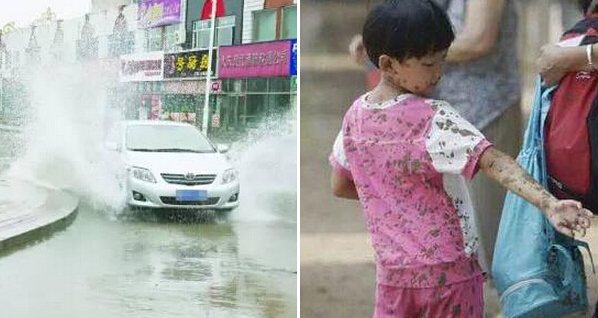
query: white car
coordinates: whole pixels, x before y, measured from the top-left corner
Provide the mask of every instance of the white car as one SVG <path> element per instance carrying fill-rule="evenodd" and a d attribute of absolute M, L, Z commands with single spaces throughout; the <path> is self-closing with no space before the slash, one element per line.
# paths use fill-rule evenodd
<path fill-rule="evenodd" d="M 148 120 L 144 121 L 124 121 L 117 130 L 115 141 L 109 141 L 106 146 L 121 153 L 127 167 L 127 204 L 135 207 L 160 208 L 212 209 L 222 212 L 230 211 L 239 205 L 239 174 L 223 154 L 228 151 L 228 147 L 224 145 L 215 146 L 208 138 L 193 125 L 169 121 Z"/>

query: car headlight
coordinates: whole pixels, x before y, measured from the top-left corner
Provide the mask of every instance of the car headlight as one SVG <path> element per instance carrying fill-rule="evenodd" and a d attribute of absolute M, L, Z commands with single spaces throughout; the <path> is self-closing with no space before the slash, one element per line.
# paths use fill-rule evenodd
<path fill-rule="evenodd" d="M 133 167 L 131 168 L 133 177 L 140 180 L 152 183 L 156 183 L 156 180 L 153 175 L 152 172 L 147 169 L 142 168 L 138 167 Z"/>
<path fill-rule="evenodd" d="M 226 184 L 236 180 L 237 176 L 237 171 L 234 169 L 228 169 L 224 172 L 222 180 L 222 184 Z"/>

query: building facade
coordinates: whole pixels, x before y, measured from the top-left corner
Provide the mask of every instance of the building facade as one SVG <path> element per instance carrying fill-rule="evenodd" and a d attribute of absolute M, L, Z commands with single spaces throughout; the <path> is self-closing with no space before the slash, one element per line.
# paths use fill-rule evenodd
<path fill-rule="evenodd" d="M 126 118 L 133 118 L 186 121 L 201 126 L 206 95 L 209 96 L 208 131 L 213 134 L 241 131 L 258 123 L 265 118 L 296 109 L 297 17 L 297 3 L 292 0 L 262 1 L 248 0 L 93 0 L 91 12 L 79 18 L 66 20 L 53 17 L 26 28 L 16 29 L 4 38 L 9 56 L 6 60 L 6 74 L 19 74 L 30 65 L 38 63 L 78 63 L 93 69 L 101 69 L 108 78 L 114 79 L 107 92 L 111 105 L 121 108 Z M 212 51 L 209 50 L 211 23 L 210 14 L 212 1 L 216 1 L 216 17 Z M 210 86 L 205 82 L 210 75 Z"/>

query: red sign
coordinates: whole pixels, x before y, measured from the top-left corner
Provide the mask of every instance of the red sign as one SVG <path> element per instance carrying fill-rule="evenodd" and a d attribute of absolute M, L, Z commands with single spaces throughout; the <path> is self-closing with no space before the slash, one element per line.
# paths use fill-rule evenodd
<path fill-rule="evenodd" d="M 222 92 L 222 82 L 221 80 L 211 81 L 211 90 L 210 88 L 211 93 L 217 94 L 221 94 Z"/>
<path fill-rule="evenodd" d="M 277 41 L 248 44 L 237 46 L 221 46 L 219 49 L 218 68 L 219 78 L 237 78 L 260 77 L 288 76 L 290 71 L 291 49 L 291 43 L 288 39 L 281 41 Z"/>
<path fill-rule="evenodd" d="M 200 20 L 210 19 L 211 17 L 212 3 L 213 0 L 206 0 L 204 3 L 202 10 L 201 17 L 200 15 Z M 216 0 L 216 17 L 220 17 L 225 16 L 225 6 L 223 0 Z"/>

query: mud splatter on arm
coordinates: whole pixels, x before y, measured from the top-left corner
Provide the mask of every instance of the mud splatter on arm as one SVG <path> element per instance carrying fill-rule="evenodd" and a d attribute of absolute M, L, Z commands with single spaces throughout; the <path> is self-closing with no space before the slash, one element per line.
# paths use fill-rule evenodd
<path fill-rule="evenodd" d="M 591 219 L 592 213 L 588 210 L 583 208 L 580 202 L 572 200 L 558 200 L 528 174 L 522 167 L 518 165 L 514 159 L 498 150 L 493 147 L 489 147 L 482 155 L 479 162 L 482 170 L 490 177 L 494 179 L 504 187 L 525 199 L 540 209 L 544 213 L 555 228 L 560 232 L 567 235 L 574 236 L 578 233 L 584 236 L 586 229 L 591 226 Z"/>
<path fill-rule="evenodd" d="M 535 180 L 510 156 L 493 147 L 489 147 L 482 155 L 480 159 L 480 169 L 486 173 L 490 177 L 494 179 L 500 184 L 507 189 L 522 197 L 543 211 L 547 211 L 549 207 L 559 201 Z"/>

